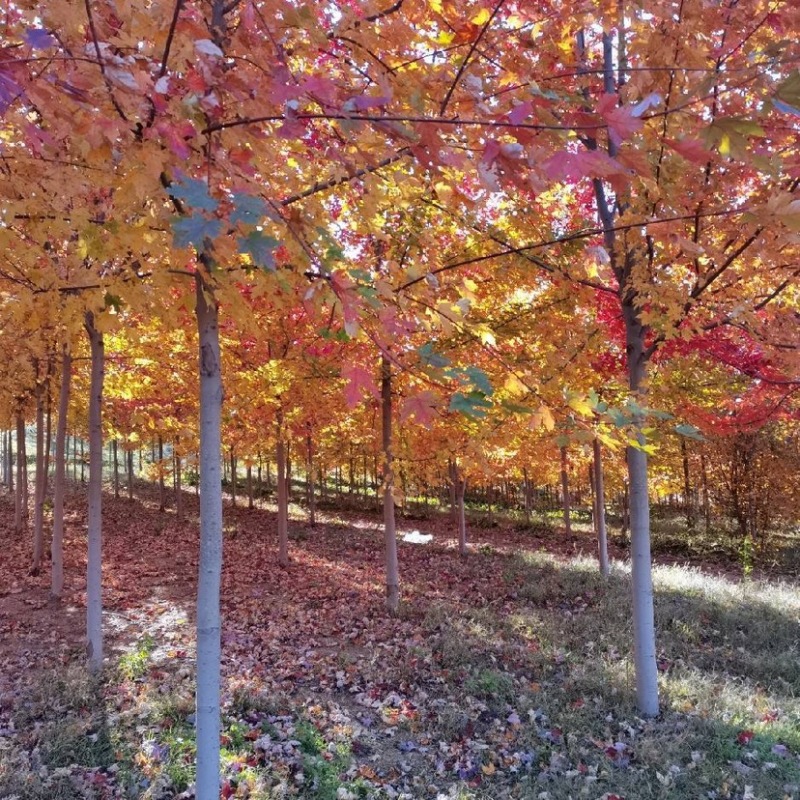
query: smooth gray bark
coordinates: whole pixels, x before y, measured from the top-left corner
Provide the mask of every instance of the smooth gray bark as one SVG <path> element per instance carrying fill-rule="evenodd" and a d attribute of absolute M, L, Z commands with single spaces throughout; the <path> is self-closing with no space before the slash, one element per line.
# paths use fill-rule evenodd
<path fill-rule="evenodd" d="M 48 376 L 45 383 L 45 423 L 44 446 L 44 496 L 46 499 L 49 489 L 49 481 L 51 457 L 53 443 L 52 438 L 52 408 L 51 383 L 52 361 L 48 364 Z"/>
<path fill-rule="evenodd" d="M 568 472 L 568 459 L 566 446 L 560 447 L 561 469 L 561 477 L 562 499 L 563 515 L 566 534 L 571 536 L 571 515 Z"/>
<path fill-rule="evenodd" d="M 127 481 L 128 499 L 132 501 L 134 497 L 133 483 L 134 481 L 134 455 L 132 449 L 128 449 L 126 454 L 127 460 L 127 469 L 128 477 Z"/>
<path fill-rule="evenodd" d="M 681 442 L 681 447 L 684 487 L 683 492 L 687 526 L 690 531 L 694 530 L 695 526 L 694 503 L 691 488 L 689 458 L 686 440 L 682 437 Z"/>
<path fill-rule="evenodd" d="M 25 421 L 21 411 L 16 415 L 16 433 L 17 445 L 16 452 L 17 482 L 15 500 L 15 528 L 16 532 L 22 532 L 26 526 L 28 516 L 27 467 L 27 459 L 25 439 Z"/>
<path fill-rule="evenodd" d="M 593 443 L 593 479 L 596 527 L 598 542 L 598 555 L 601 574 L 606 578 L 609 574 L 609 563 L 605 507 L 604 480 L 602 460 L 602 449 L 599 439 L 595 439 Z"/>
<path fill-rule="evenodd" d="M 231 505 L 235 508 L 237 504 L 236 502 L 237 498 L 237 473 L 238 469 L 237 465 L 237 461 L 234 448 L 232 446 L 229 453 L 230 459 L 230 477 L 231 499 Z"/>
<path fill-rule="evenodd" d="M 648 470 L 646 453 L 638 447 L 627 447 L 630 502 L 631 555 L 633 606 L 634 652 L 636 675 L 637 706 L 644 716 L 652 717 L 659 713 L 659 701 L 656 653 L 650 534 L 650 514 L 648 488 Z M 645 331 L 633 303 L 623 301 L 622 307 L 625 324 L 629 387 L 635 398 L 642 394 L 646 368 L 645 347 Z M 635 419 L 636 428 L 641 428 L 642 419 Z M 644 445 L 644 437 L 640 432 L 639 441 Z"/>
<path fill-rule="evenodd" d="M 206 298 L 201 281 L 198 277 L 196 314 L 199 338 L 200 414 L 200 454 L 199 473 L 200 495 L 200 552 L 197 606 L 197 677 L 196 710 L 197 772 L 195 797 L 199 800 L 219 800 L 220 786 L 220 694 L 221 638 L 220 590 L 222 564 L 222 493 L 220 469 L 221 435 L 221 414 L 223 398 L 217 306 L 215 300 Z"/>
<path fill-rule="evenodd" d="M 115 438 L 112 442 L 113 473 L 114 494 L 115 499 L 119 499 L 120 492 L 119 465 L 119 461 L 118 442 Z"/>
<path fill-rule="evenodd" d="M 183 502 L 182 479 L 182 462 L 174 444 L 173 445 L 174 471 L 175 502 L 176 504 L 176 517 L 178 522 L 183 522 Z"/>
<path fill-rule="evenodd" d="M 50 596 L 54 601 L 62 597 L 64 581 L 63 556 L 64 521 L 64 504 L 66 485 L 66 434 L 71 382 L 72 360 L 66 343 L 63 349 L 58 413 L 56 429 L 54 490 L 53 501 L 53 531 L 51 545 L 51 581 Z"/>
<path fill-rule="evenodd" d="M 90 342 L 91 366 L 89 409 L 89 471 L 87 524 L 88 528 L 87 587 L 87 653 L 89 669 L 97 673 L 102 667 L 103 659 L 102 610 L 102 478 L 103 456 L 102 421 L 102 399 L 104 376 L 104 344 L 102 334 L 95 328 L 93 312 L 85 312 L 85 328 Z"/>
<path fill-rule="evenodd" d="M 708 479 L 707 466 L 706 462 L 705 447 L 701 451 L 701 474 L 702 486 L 703 508 L 705 532 L 709 535 L 711 528 L 710 503 Z"/>
<path fill-rule="evenodd" d="M 45 438 L 44 431 L 44 384 L 38 384 L 36 390 L 36 452 L 35 473 L 33 557 L 31 568 L 31 575 L 39 575 L 44 552 L 44 507 L 46 484 L 45 458 L 44 445 Z"/>
<path fill-rule="evenodd" d="M 158 449 L 158 457 L 159 467 L 158 471 L 159 485 L 159 511 L 165 511 L 166 505 L 166 498 L 164 472 L 165 467 L 164 463 L 163 446 L 163 439 L 160 434 L 157 441 Z"/>
<path fill-rule="evenodd" d="M 399 570 L 397 549 L 395 513 L 393 490 L 394 483 L 392 441 L 392 400 L 391 365 L 388 358 L 384 354 L 381 364 L 381 390 L 382 444 L 384 465 L 383 484 L 383 508 L 385 543 L 386 603 L 390 614 L 397 614 L 399 607 Z"/>
<path fill-rule="evenodd" d="M 307 453 L 307 487 L 308 499 L 309 523 L 312 527 L 316 525 L 316 507 L 315 488 L 314 473 L 313 444 L 311 435 L 309 432 L 306 437 Z"/>
<path fill-rule="evenodd" d="M 289 565 L 288 544 L 288 491 L 286 470 L 286 454 L 283 427 L 283 414 L 279 411 L 277 421 L 276 459 L 277 463 L 277 497 L 278 517 L 277 521 L 279 544 L 279 565 L 285 568 Z"/>
<path fill-rule="evenodd" d="M 467 481 L 460 473 L 457 466 L 454 467 L 454 475 L 456 483 L 456 499 L 458 510 L 458 530 L 459 550 L 460 556 L 464 556 L 468 553 L 465 509 L 465 494 Z"/>

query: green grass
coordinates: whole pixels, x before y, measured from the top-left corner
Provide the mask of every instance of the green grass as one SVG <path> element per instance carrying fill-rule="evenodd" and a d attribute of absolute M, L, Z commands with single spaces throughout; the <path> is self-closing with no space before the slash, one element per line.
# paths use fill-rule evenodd
<path fill-rule="evenodd" d="M 151 655 L 155 647 L 155 642 L 151 636 L 145 635 L 141 639 L 136 646 L 122 656 L 119 660 L 117 668 L 121 676 L 127 680 L 136 680 L 141 678 L 145 673 L 149 664 Z"/>

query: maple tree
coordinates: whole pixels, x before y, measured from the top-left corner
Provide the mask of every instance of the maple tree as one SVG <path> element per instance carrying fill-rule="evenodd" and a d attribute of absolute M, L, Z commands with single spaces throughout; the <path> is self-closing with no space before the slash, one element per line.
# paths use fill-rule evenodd
<path fill-rule="evenodd" d="M 199 381 L 177 369 L 144 387 L 122 366 L 111 377 L 109 438 L 140 442 L 144 431 L 200 455 L 201 559 L 198 592 L 198 798 L 217 797 L 222 523 L 220 459 L 224 443 L 236 482 L 236 456 L 252 460 L 253 430 L 272 427 L 278 472 L 279 562 L 289 564 L 287 441 L 293 454 L 335 415 L 314 419 L 296 371 L 320 339 L 343 346 L 324 354 L 323 376 L 343 378 L 351 402 L 364 393 L 382 402 L 381 424 L 364 433 L 374 458 L 381 449 L 388 604 L 396 611 L 399 594 L 395 530 L 395 419 L 425 423 L 444 414 L 457 433 L 427 447 L 438 470 L 450 463 L 465 550 L 464 485 L 475 475 L 519 473 L 520 414 L 531 423 L 597 441 L 597 436 L 626 443 L 630 492 L 637 692 L 642 714 L 659 712 L 650 559 L 646 421 L 647 364 L 672 356 L 679 341 L 726 359 L 726 342 L 708 340 L 718 329 L 771 330 L 795 347 L 797 192 L 798 45 L 782 35 L 800 24 L 796 8 L 725 4 L 651 2 L 645 9 L 586 2 L 568 10 L 517 2 L 415 2 L 302 5 L 287 0 L 196 3 L 167 0 L 119 9 L 112 2 L 17 4 L 7 12 L 0 67 L 4 143 L 9 143 L 3 205 L 4 282 L 23 303 L 4 298 L 3 309 L 31 332 L 53 331 L 48 350 L 71 353 L 83 324 L 91 346 L 89 433 L 90 483 L 89 636 L 94 667 L 101 665 L 100 488 L 103 343 L 123 322 L 158 317 L 165 330 L 185 328 L 194 312 L 198 333 L 170 336 L 171 358 L 184 360 L 190 340 L 199 352 Z M 32 398 L 42 401 L 42 370 L 18 366 L 14 411 L 21 444 Z M 753 378 L 785 381 L 796 361 L 772 373 L 738 353 L 732 363 Z M 45 473 L 38 472 L 34 564 L 42 560 L 41 518 Z M 24 450 L 18 446 L 18 515 L 27 510 Z M 615 413 L 620 434 L 593 425 Z M 241 346 L 242 369 L 230 368 L 228 352 Z M 222 374 L 229 375 L 230 405 L 223 406 Z M 63 485 L 63 446 L 58 445 L 55 464 Z M 64 406 L 60 407 L 57 440 L 66 436 Z M 566 527 L 570 527 L 569 489 L 563 480 Z M 335 356 L 351 360 L 335 375 Z M 397 385 L 407 393 L 395 411 Z M 604 396 L 588 393 L 602 379 Z M 196 430 L 184 417 L 199 414 Z"/>

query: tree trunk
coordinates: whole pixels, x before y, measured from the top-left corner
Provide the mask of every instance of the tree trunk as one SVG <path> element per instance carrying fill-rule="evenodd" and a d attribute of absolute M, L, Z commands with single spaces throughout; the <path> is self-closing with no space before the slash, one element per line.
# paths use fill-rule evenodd
<path fill-rule="evenodd" d="M 633 605 L 633 623 L 637 702 L 640 713 L 648 717 L 657 716 L 659 709 L 650 536 L 650 518 L 648 488 L 648 470 L 646 453 L 641 448 L 628 446 L 627 459 L 630 493 L 631 557 Z M 632 302 L 624 301 L 622 307 L 626 333 L 626 346 L 629 387 L 634 397 L 642 395 L 646 369 L 645 346 L 645 329 Z M 634 423 L 640 431 L 642 418 L 635 418 Z M 643 444 L 644 436 L 639 431 L 638 440 Z"/>
<path fill-rule="evenodd" d="M 531 487 L 530 480 L 528 475 L 527 468 L 523 468 L 523 480 L 525 525 L 529 527 L 531 524 Z"/>
<path fill-rule="evenodd" d="M 312 527 L 316 525 L 316 504 L 314 474 L 313 449 L 311 433 L 308 433 L 306 438 L 307 454 L 307 485 L 308 499 L 309 523 Z"/>
<path fill-rule="evenodd" d="M 66 484 L 66 461 L 67 419 L 69 407 L 72 361 L 67 344 L 63 346 L 62 365 L 62 381 L 60 390 L 56 434 L 55 468 L 53 506 L 53 531 L 51 545 L 51 579 L 50 598 L 59 601 L 63 592 L 64 579 L 63 562 L 64 514 L 64 504 Z"/>
<path fill-rule="evenodd" d="M 246 487 L 248 499 L 248 509 L 254 509 L 254 495 L 253 482 L 252 465 L 248 463 L 246 469 Z"/>
<path fill-rule="evenodd" d="M 27 489 L 27 459 L 25 437 L 25 421 L 21 411 L 16 415 L 16 427 L 17 449 L 16 455 L 17 473 L 17 482 L 15 500 L 15 531 L 21 533 L 25 528 L 28 516 L 27 509 L 28 498 Z"/>
<path fill-rule="evenodd" d="M 52 361 L 49 362 L 48 369 L 48 376 L 45 383 L 46 390 L 45 395 L 46 404 L 45 409 L 44 459 L 44 497 L 47 497 L 49 489 L 49 478 L 52 448 L 52 407 L 51 384 Z"/>
<path fill-rule="evenodd" d="M 458 527 L 459 555 L 464 556 L 468 554 L 465 512 L 465 504 L 464 500 L 466 488 L 466 478 L 462 477 L 459 473 L 458 467 L 454 465 L 454 475 L 456 482 L 456 497 L 458 516 Z"/>
<path fill-rule="evenodd" d="M 200 554 L 197 605 L 197 672 L 196 717 L 197 771 L 195 797 L 199 800 L 220 800 L 220 688 L 221 642 L 220 589 L 223 550 L 222 535 L 222 492 L 220 472 L 221 434 L 221 412 L 223 399 L 217 305 L 213 298 L 208 299 L 198 278 L 196 311 L 199 339 L 200 406 L 200 451 L 199 472 L 200 494 Z"/>
<path fill-rule="evenodd" d="M 115 499 L 119 499 L 120 491 L 119 464 L 118 441 L 116 437 L 112 442 L 113 471 L 114 493 Z"/>
<path fill-rule="evenodd" d="M 231 498 L 231 503 L 232 507 L 236 508 L 237 482 L 237 461 L 234 448 L 231 446 L 229 455 L 230 463 L 230 476 Z"/>
<path fill-rule="evenodd" d="M 80 479 L 81 483 L 86 483 L 85 472 L 85 443 L 83 437 L 80 440 Z"/>
<path fill-rule="evenodd" d="M 596 525 L 600 572 L 606 578 L 610 572 L 609 562 L 605 508 L 604 482 L 601 445 L 599 439 L 595 439 L 593 445 L 593 481 Z"/>
<path fill-rule="evenodd" d="M 459 513 L 458 509 L 457 488 L 457 467 L 455 463 L 452 459 L 448 459 L 448 484 L 449 500 L 450 514 L 451 518 L 454 522 L 458 522 Z"/>
<path fill-rule="evenodd" d="M 703 500 L 703 509 L 706 536 L 710 533 L 711 528 L 710 505 L 709 491 L 705 447 L 701 451 L 701 473 Z"/>
<path fill-rule="evenodd" d="M 393 489 L 392 417 L 392 400 L 391 367 L 389 359 L 384 355 L 381 362 L 381 381 L 382 445 L 384 461 L 383 488 L 383 505 L 385 545 L 386 591 L 387 608 L 391 615 L 397 614 L 399 607 L 399 574 Z"/>
<path fill-rule="evenodd" d="M 285 443 L 283 437 L 283 412 L 279 410 L 277 420 L 277 437 L 276 450 L 277 472 L 277 496 L 278 518 L 277 522 L 279 543 L 279 565 L 284 568 L 289 566 L 288 543 L 288 502 Z"/>
<path fill-rule="evenodd" d="M 287 509 L 292 497 L 292 450 L 290 441 L 285 441 L 285 477 L 286 487 Z"/>
<path fill-rule="evenodd" d="M 166 501 L 165 480 L 164 471 L 165 467 L 164 463 L 163 446 L 163 438 L 159 434 L 157 442 L 158 448 L 157 455 L 159 464 L 158 465 L 159 497 L 159 511 L 164 513 L 166 506 Z"/>
<path fill-rule="evenodd" d="M 128 478 L 127 482 L 128 486 L 128 497 L 131 502 L 134 498 L 134 490 L 133 486 L 134 480 L 134 455 L 132 449 L 128 449 L 126 454 L 127 458 L 127 466 Z"/>
<path fill-rule="evenodd" d="M 14 454 L 13 449 L 12 434 L 11 430 L 7 430 L 5 435 L 6 443 L 5 482 L 9 493 L 14 492 Z"/>
<path fill-rule="evenodd" d="M 681 437 L 681 448 L 683 472 L 684 484 L 684 499 L 687 527 L 692 532 L 695 527 L 694 506 L 691 492 L 690 473 L 690 469 L 687 444 L 685 439 Z"/>
<path fill-rule="evenodd" d="M 182 465 L 180 456 L 174 443 L 173 444 L 174 474 L 175 494 L 176 516 L 178 522 L 183 523 L 183 502 L 182 479 Z"/>
<path fill-rule="evenodd" d="M 568 459 L 566 446 L 560 447 L 561 467 L 561 479 L 562 499 L 563 515 L 566 535 L 571 536 L 570 501 L 568 471 Z"/>
<path fill-rule="evenodd" d="M 36 390 L 36 452 L 35 475 L 34 514 L 33 558 L 30 573 L 37 576 L 41 569 L 41 564 L 44 553 L 44 512 L 45 490 L 44 415 L 44 384 L 38 384 Z"/>
<path fill-rule="evenodd" d="M 87 586 L 87 649 L 89 668 L 92 672 L 97 672 L 102 668 L 103 660 L 102 615 L 102 479 L 103 457 L 102 422 L 102 399 L 104 376 L 104 348 L 103 335 L 95 329 L 93 312 L 87 312 L 85 316 L 85 327 L 90 342 L 91 360 L 91 372 L 89 406 L 89 445 L 90 453 L 87 520 L 88 531 Z"/>

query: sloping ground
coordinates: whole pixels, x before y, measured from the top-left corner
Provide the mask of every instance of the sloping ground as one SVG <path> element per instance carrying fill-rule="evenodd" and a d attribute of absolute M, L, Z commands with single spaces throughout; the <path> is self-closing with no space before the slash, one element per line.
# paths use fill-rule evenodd
<path fill-rule="evenodd" d="M 329 515 L 313 530 L 294 520 L 289 570 L 278 569 L 275 518 L 269 510 L 226 509 L 225 571 L 223 581 L 224 797 L 389 798 L 676 798 L 800 799 L 800 597 L 794 584 L 734 580 L 672 565 L 656 571 L 656 602 L 664 712 L 655 722 L 638 719 L 633 706 L 627 571 L 618 562 L 608 583 L 599 579 L 593 559 L 575 553 L 594 550 L 588 534 L 567 541 L 556 531 L 475 530 L 470 556 L 459 558 L 446 521 L 401 523 L 400 530 L 434 534 L 429 544 L 400 544 L 403 605 L 398 619 L 383 612 L 381 535 L 377 518 Z M 193 602 L 197 561 L 197 519 L 178 526 L 172 513 L 159 514 L 154 503 L 105 500 L 106 629 L 110 655 L 105 681 L 93 685 L 80 669 L 83 604 L 82 497 L 70 502 L 66 596 L 61 608 L 47 605 L 47 577 L 27 577 L 28 546 L 10 531 L 10 506 L 0 507 L 0 544 L 4 552 L 0 585 L 0 798 L 191 797 L 193 746 Z"/>

